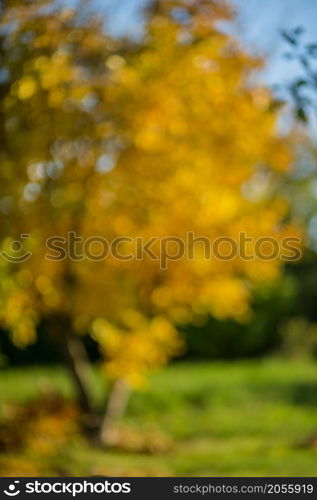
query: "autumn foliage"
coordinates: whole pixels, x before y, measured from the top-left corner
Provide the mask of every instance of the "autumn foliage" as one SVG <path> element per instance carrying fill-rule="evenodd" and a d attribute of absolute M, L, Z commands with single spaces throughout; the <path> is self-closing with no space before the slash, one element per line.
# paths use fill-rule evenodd
<path fill-rule="evenodd" d="M 277 114 L 269 91 L 255 82 L 254 75 L 262 63 L 244 52 L 235 40 L 222 32 L 219 21 L 230 20 L 230 12 L 222 3 L 211 1 L 159 0 L 147 12 L 143 39 L 135 42 L 110 38 L 100 21 L 85 14 L 85 9 L 59 9 L 50 1 L 22 1 L 2 2 L 1 41 L 1 239 L 2 250 L 9 252 L 10 244 L 22 234 L 32 235 L 22 243 L 33 256 L 22 264 L 1 261 L 1 281 L 0 312 L 2 325 L 11 331 L 13 341 L 21 347 L 35 341 L 37 326 L 42 322 L 60 343 L 70 337 L 91 334 L 99 343 L 107 375 L 135 387 L 143 386 L 149 371 L 164 364 L 185 348 L 176 328 L 181 324 L 203 320 L 209 314 L 221 319 L 230 317 L 242 322 L 250 318 L 252 289 L 259 283 L 277 278 L 282 266 L 281 260 L 245 260 L 237 256 L 231 260 L 206 259 L 201 244 L 195 244 L 195 259 L 170 260 L 164 270 L 160 262 L 145 255 L 143 259 L 74 259 L 50 260 L 45 257 L 45 241 L 52 236 L 67 238 L 71 231 L 85 239 L 100 236 L 110 241 L 120 236 L 132 238 L 171 237 L 185 239 L 188 232 L 214 240 L 225 235 L 236 239 L 242 231 L 253 237 L 272 236 L 278 241 L 296 231 L 286 222 L 288 211 L 287 203 L 276 194 L 279 179 L 288 169 L 291 161 L 286 141 L 277 133 Z M 136 251 L 129 241 L 120 244 L 120 254 L 127 256 Z M 160 252 L 156 242 L 151 249 Z"/>

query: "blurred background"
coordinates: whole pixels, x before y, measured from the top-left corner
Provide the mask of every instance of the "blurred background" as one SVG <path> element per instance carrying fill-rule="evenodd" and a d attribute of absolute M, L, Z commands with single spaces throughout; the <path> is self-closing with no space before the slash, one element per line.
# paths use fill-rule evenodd
<path fill-rule="evenodd" d="M 317 42 L 316 22 L 317 8 L 315 0 L 248 0 L 231 0 L 235 15 L 233 20 L 221 21 L 220 29 L 238 39 L 246 52 L 264 58 L 264 66 L 256 75 L 257 80 L 271 89 L 279 109 L 281 134 L 294 134 L 302 140 L 296 144 L 292 171 L 287 175 L 281 188 L 283 194 L 291 203 L 292 216 L 302 224 L 305 230 L 305 248 L 302 260 L 295 264 L 288 264 L 279 278 L 272 283 L 257 288 L 252 297 L 252 317 L 246 323 L 209 316 L 207 322 L 179 327 L 186 344 L 184 354 L 150 377 L 148 389 L 132 394 L 122 421 L 119 447 L 107 449 L 95 446 L 80 431 L 77 406 L 73 403 L 75 390 L 60 362 L 59 353 L 49 341 L 44 325 L 38 327 L 36 342 L 22 349 L 12 343 L 10 334 L 4 328 L 0 337 L 1 368 L 0 377 L 1 420 L 0 425 L 0 475 L 38 475 L 187 476 L 303 476 L 316 475 L 317 442 L 317 259 L 317 210 L 316 125 L 316 50 L 311 49 L 308 75 L 301 51 Z M 143 0 L 94 0 L 93 9 L 104 22 L 105 28 L 114 37 L 141 40 L 144 33 Z M 83 339 L 94 368 L 90 376 L 94 401 L 100 402 L 108 386 L 99 373 L 100 356 L 97 343 L 89 335 Z M 76 7 L 76 2 L 70 0 L 64 5 Z"/>

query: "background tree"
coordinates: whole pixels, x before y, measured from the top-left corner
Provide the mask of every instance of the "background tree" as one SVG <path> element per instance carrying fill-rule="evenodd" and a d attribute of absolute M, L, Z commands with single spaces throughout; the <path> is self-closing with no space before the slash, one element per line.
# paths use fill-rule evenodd
<path fill-rule="evenodd" d="M 298 26 L 281 32 L 284 43 L 287 47 L 284 57 L 297 65 L 297 75 L 290 78 L 275 87 L 279 98 L 289 105 L 286 108 L 288 121 L 292 122 L 291 143 L 294 156 L 293 166 L 284 178 L 283 189 L 291 207 L 293 219 L 297 219 L 305 230 L 305 241 L 303 258 L 300 264 L 287 269 L 283 280 L 293 280 L 294 297 L 293 304 L 287 314 L 288 320 L 282 322 L 282 333 L 284 350 L 290 354 L 293 348 L 293 356 L 315 355 L 315 324 L 317 319 L 316 312 L 316 275 L 315 270 L 317 231 L 316 208 L 316 155 L 315 132 L 317 76 L 316 68 L 317 48 L 316 43 L 308 42 L 305 33 L 305 27 Z"/>
<path fill-rule="evenodd" d="M 163 251 L 158 240 L 150 247 L 161 258 L 139 257 L 134 238 L 173 237 L 185 240 L 190 231 L 213 240 L 224 235 L 237 239 L 241 231 L 253 237 L 272 236 L 279 241 L 296 230 L 284 222 L 288 212 L 287 203 L 275 195 L 275 187 L 289 167 L 290 157 L 286 141 L 278 136 L 270 91 L 250 82 L 261 62 L 244 53 L 234 40 L 220 31 L 217 22 L 231 17 L 227 9 L 212 1 L 158 1 L 147 13 L 144 36 L 141 42 L 115 41 L 105 33 L 102 24 L 91 16 L 85 20 L 82 10 L 60 9 L 52 1 L 4 2 L 1 29 L 1 107 L 2 111 L 1 156 L 2 251 L 12 255 L 11 243 L 25 233 L 24 249 L 32 252 L 32 258 L 19 263 L 2 262 L 1 317 L 3 325 L 11 331 L 14 342 L 22 346 L 34 341 L 38 323 L 44 324 L 47 332 L 61 347 L 79 391 L 81 406 L 86 413 L 93 413 L 87 380 L 87 366 L 80 336 L 90 333 L 98 342 L 105 361 L 105 373 L 114 381 L 101 427 L 102 440 L 109 442 L 114 439 L 113 420 L 123 409 L 128 386 L 137 387 L 143 384 L 149 371 L 165 363 L 182 350 L 182 341 L 176 330 L 177 325 L 204 321 L 208 314 L 221 319 L 229 317 L 245 322 L 251 315 L 250 300 L 253 286 L 276 278 L 281 270 L 280 259 L 206 259 L 200 242 L 192 242 L 188 251 L 195 251 L 193 259 L 168 259 L 175 251 L 172 241 Z M 102 260 L 93 257 L 101 251 L 97 243 L 88 248 L 92 258 L 84 258 L 82 245 L 71 255 L 66 247 L 47 258 L 46 239 L 57 235 L 64 246 L 76 233 L 86 240 L 98 234 L 112 242 L 118 235 L 132 238 L 120 245 L 121 260 L 110 255 Z M 247 253 L 255 251 L 251 243 Z"/>
<path fill-rule="evenodd" d="M 295 113 L 297 118 L 306 123 L 311 112 L 316 113 L 316 104 L 317 78 L 315 61 L 317 58 L 317 43 L 304 43 L 303 38 L 305 30 L 301 25 L 286 31 L 282 30 L 282 35 L 285 41 L 288 45 L 288 50 L 285 54 L 286 59 L 297 61 L 301 70 L 301 75 L 287 83 L 287 89 L 295 106 Z"/>

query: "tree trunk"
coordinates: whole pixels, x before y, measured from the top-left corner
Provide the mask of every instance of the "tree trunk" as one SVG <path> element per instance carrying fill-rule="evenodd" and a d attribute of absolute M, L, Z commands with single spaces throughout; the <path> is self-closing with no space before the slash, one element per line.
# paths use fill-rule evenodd
<path fill-rule="evenodd" d="M 73 335 L 66 335 L 64 352 L 66 362 L 71 374 L 77 390 L 78 396 L 78 403 L 82 411 L 86 414 L 92 413 L 92 406 L 89 393 L 89 381 L 91 369 L 87 354 L 83 344 L 80 339 Z"/>
<path fill-rule="evenodd" d="M 130 393 L 130 388 L 123 379 L 118 379 L 113 383 L 107 403 L 105 412 L 101 423 L 99 436 L 101 444 L 108 446 L 115 446 L 118 442 L 118 427 L 117 429 L 118 422 L 124 413 L 127 405 Z"/>
<path fill-rule="evenodd" d="M 92 414 L 92 409 L 89 387 L 89 380 L 91 377 L 91 367 L 89 359 L 82 341 L 77 335 L 73 333 L 71 323 L 68 317 L 54 316 L 45 319 L 45 326 L 47 331 L 57 346 L 66 365 L 73 380 L 78 396 L 78 405 L 84 414 Z"/>
<path fill-rule="evenodd" d="M 91 379 L 91 366 L 84 346 L 80 338 L 72 332 L 71 322 L 68 317 L 54 316 L 45 319 L 45 328 L 59 349 L 75 385 L 78 396 L 78 403 L 83 413 L 86 430 L 90 432 L 95 441 L 97 432 L 97 442 L 105 446 L 113 446 L 117 444 L 118 440 L 118 422 L 123 415 L 128 402 L 130 391 L 129 387 L 123 379 L 118 379 L 113 382 L 107 402 L 103 417 L 99 418 L 93 408 L 91 401 L 89 387 L 89 379 Z"/>

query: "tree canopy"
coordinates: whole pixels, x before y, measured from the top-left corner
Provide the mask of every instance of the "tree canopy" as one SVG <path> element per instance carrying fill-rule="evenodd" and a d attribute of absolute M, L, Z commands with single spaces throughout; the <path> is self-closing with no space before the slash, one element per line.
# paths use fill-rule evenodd
<path fill-rule="evenodd" d="M 85 17 L 82 10 L 58 7 L 50 0 L 2 2 L 2 19 L 0 27 L 1 163 L 1 244 L 3 252 L 10 253 L 10 245 L 24 234 L 23 245 L 33 255 L 24 262 L 1 261 L 1 293 L 0 312 L 2 324 L 11 331 L 13 340 L 21 346 L 34 341 L 38 323 L 56 318 L 66 318 L 57 335 L 64 336 L 66 328 L 79 335 L 89 332 L 98 342 L 105 357 L 107 373 L 114 378 L 121 378 L 138 387 L 149 370 L 164 363 L 183 348 L 176 329 L 178 324 L 202 320 L 208 313 L 218 318 L 231 317 L 243 322 L 249 317 L 253 284 L 276 278 L 283 264 L 279 258 L 245 260 L 238 255 L 231 259 L 206 259 L 201 241 L 191 241 L 194 258 L 172 259 L 176 243 L 171 237 L 185 241 L 189 233 L 214 241 L 223 235 L 237 239 L 242 231 L 255 238 L 271 236 L 278 241 L 297 231 L 287 220 L 288 205 L 276 192 L 279 180 L 291 165 L 287 140 L 278 135 L 277 118 L 270 92 L 252 78 L 262 62 L 247 54 L 232 37 L 222 32 L 219 21 L 230 19 L 230 11 L 217 1 L 159 0 L 146 13 L 144 37 L 138 41 L 114 39 L 106 33 L 102 22 L 93 16 Z M 100 245 L 96 239 L 87 247 L 93 258 L 82 258 L 80 243 L 76 255 L 52 253 L 47 259 L 46 239 L 59 236 L 59 248 L 76 235 L 86 240 L 100 236 L 109 242 L 124 236 L 117 248 L 120 258 L 111 255 L 99 260 Z M 135 242 L 137 237 L 148 241 L 157 237 L 150 249 L 166 260 L 152 258 L 146 253 L 139 258 Z"/>

